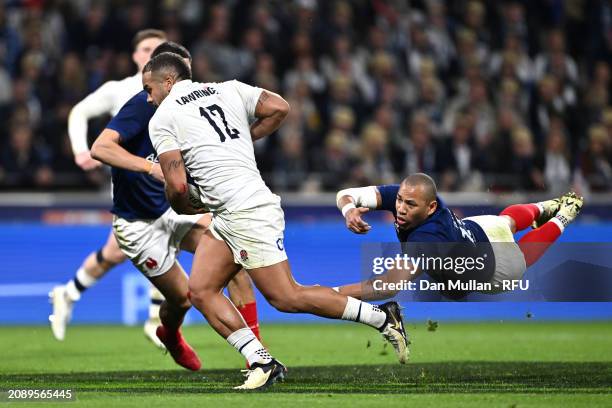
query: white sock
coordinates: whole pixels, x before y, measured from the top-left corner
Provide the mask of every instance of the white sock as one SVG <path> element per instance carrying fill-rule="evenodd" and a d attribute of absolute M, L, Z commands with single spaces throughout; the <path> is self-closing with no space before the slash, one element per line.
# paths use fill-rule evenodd
<path fill-rule="evenodd" d="M 87 273 L 83 267 L 78 269 L 76 274 L 74 278 L 70 280 L 66 286 L 66 291 L 69 298 L 74 302 L 79 300 L 81 296 L 81 293 L 96 283 L 98 279 L 92 277 Z"/>
<path fill-rule="evenodd" d="M 537 216 L 541 216 L 544 212 L 544 208 L 542 204 L 538 202 L 539 203 L 535 203 L 535 205 L 539 210 L 539 215 Z"/>
<path fill-rule="evenodd" d="M 159 313 L 160 311 L 160 304 L 153 303 L 153 298 L 152 301 L 149 305 L 149 319 L 160 319 Z"/>
<path fill-rule="evenodd" d="M 253 365 L 255 363 L 260 363 L 265 364 L 271 361 L 273 357 L 269 353 L 249 328 L 243 328 L 234 332 L 228 336 L 227 341 L 247 359 L 249 365 Z"/>
<path fill-rule="evenodd" d="M 556 224 L 559 228 L 561 232 L 562 233 L 563 233 L 565 228 L 570 222 L 568 219 L 561 215 L 557 214 L 557 215 L 549 220 L 549 222 L 552 222 Z"/>
<path fill-rule="evenodd" d="M 150 292 L 149 319 L 159 319 L 159 312 L 161 304 L 165 299 L 161 293 L 155 286 L 151 285 Z"/>
<path fill-rule="evenodd" d="M 384 312 L 375 305 L 364 302 L 352 297 L 348 296 L 348 300 L 341 319 L 363 323 L 375 328 L 380 329 L 384 324 L 387 317 L 385 312 Z"/>

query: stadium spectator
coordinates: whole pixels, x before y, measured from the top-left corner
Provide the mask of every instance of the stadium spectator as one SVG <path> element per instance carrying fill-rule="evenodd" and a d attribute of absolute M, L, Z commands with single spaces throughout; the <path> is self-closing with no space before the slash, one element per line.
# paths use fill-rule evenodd
<path fill-rule="evenodd" d="M 50 185 L 53 181 L 54 176 L 51 167 L 49 150 L 43 145 L 34 141 L 32 129 L 27 123 L 16 123 L 11 126 L 8 146 L 3 147 L 0 164 L 1 172 L 4 176 L 4 183 L 19 188 L 31 188 L 44 187 Z"/>
<path fill-rule="evenodd" d="M 308 170 L 316 170 L 321 190 L 334 189 L 362 176 L 371 163 L 392 163 L 393 180 L 404 175 L 408 168 L 429 172 L 439 168 L 440 157 L 448 157 L 460 121 L 470 122 L 468 147 L 457 149 L 465 157 L 478 157 L 485 187 L 522 188 L 552 188 L 552 184 L 576 179 L 594 177 L 593 189 L 611 191 L 605 177 L 606 143 L 588 134 L 591 128 L 601 124 L 610 105 L 612 41 L 610 35 L 610 5 L 604 1 L 576 3 L 468 0 L 459 2 L 432 0 L 407 2 L 297 0 L 285 2 L 226 0 L 214 2 L 152 0 L 145 2 L 54 1 L 50 2 L 1 2 L 0 13 L 0 142 L 8 147 L 13 123 L 26 119 L 36 146 L 46 146 L 46 157 L 56 174 L 36 188 L 100 188 L 95 176 L 87 175 L 70 165 L 62 165 L 65 127 L 62 111 L 107 81 L 124 77 L 134 70 L 126 47 L 133 32 L 143 26 L 159 27 L 188 46 L 194 55 L 193 74 L 198 81 L 221 81 L 235 78 L 279 93 L 289 100 L 294 111 L 280 134 L 255 144 L 264 177 L 276 190 L 287 184 L 283 174 L 286 170 L 275 157 L 286 153 L 282 143 L 299 145 Z M 380 148 L 381 157 L 367 159 L 367 167 L 351 165 L 342 171 L 323 158 L 335 149 L 353 159 L 360 145 L 359 136 L 371 122 L 383 129 L 385 143 Z M 522 135 L 519 151 L 532 151 L 520 161 L 539 164 L 542 180 L 523 180 L 508 169 L 500 169 L 500 158 L 515 150 L 512 135 L 517 127 L 525 127 L 532 142 Z M 445 182 L 440 184 L 450 189 L 471 189 L 472 183 Z M 0 189 L 27 188 L 9 183 L 11 170 L 6 170 Z M 90 125 L 90 139 L 103 127 L 105 118 Z M 287 142 L 286 134 L 300 134 L 300 143 Z M 427 131 L 413 124 L 427 118 Z M 561 132 L 554 126 L 557 117 L 562 119 Z M 496 171 L 503 171 L 505 181 L 497 178 Z M 593 149 L 597 157 L 584 156 Z M 562 172 L 556 180 L 553 169 Z M 126 6 L 117 13 L 116 4 Z"/>
<path fill-rule="evenodd" d="M 591 191 L 609 191 L 612 186 L 612 153 L 610 137 L 604 126 L 596 125 L 589 129 L 589 134 L 588 145 L 580 157 L 580 170 L 581 176 L 586 182 L 586 187 Z"/>

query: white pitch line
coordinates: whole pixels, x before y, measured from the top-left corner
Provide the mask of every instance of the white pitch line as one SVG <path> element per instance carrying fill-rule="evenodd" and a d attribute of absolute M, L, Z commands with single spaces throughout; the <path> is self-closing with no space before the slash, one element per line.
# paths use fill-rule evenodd
<path fill-rule="evenodd" d="M 18 297 L 41 296 L 47 296 L 54 286 L 60 284 L 56 282 L 47 282 L 45 283 L 38 283 L 16 284 L 0 284 L 0 297 Z"/>

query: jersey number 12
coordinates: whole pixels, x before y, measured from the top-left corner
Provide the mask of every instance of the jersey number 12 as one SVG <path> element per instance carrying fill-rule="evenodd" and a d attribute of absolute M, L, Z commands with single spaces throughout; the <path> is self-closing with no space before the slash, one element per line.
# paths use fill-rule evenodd
<path fill-rule="evenodd" d="M 228 124 L 224 113 L 221 107 L 215 104 L 205 107 L 201 107 L 199 108 L 201 116 L 205 117 L 209 123 L 213 128 L 219 136 L 221 142 L 225 142 L 226 139 L 226 135 L 233 139 L 237 139 L 240 135 L 238 130 L 231 128 Z M 224 127 L 225 133 L 221 129 L 212 117 L 220 117 Z"/>

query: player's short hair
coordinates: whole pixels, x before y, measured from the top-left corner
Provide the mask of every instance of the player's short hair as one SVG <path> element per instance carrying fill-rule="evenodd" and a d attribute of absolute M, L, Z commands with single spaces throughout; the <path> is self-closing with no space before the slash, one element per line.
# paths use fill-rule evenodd
<path fill-rule="evenodd" d="M 401 184 L 409 186 L 415 186 L 419 185 L 424 187 L 425 199 L 430 202 L 436 200 L 437 192 L 437 188 L 434 180 L 428 175 L 424 173 L 413 173 L 404 179 Z"/>
<path fill-rule="evenodd" d="M 132 45 L 133 49 L 136 49 L 138 45 L 143 41 L 150 38 L 158 38 L 165 41 L 167 37 L 165 32 L 161 30 L 155 29 L 144 29 L 137 32 L 133 38 Z"/>
<path fill-rule="evenodd" d="M 151 72 L 151 74 L 174 74 L 177 81 L 182 80 L 191 79 L 192 77 L 190 68 L 180 55 L 170 52 L 163 52 L 150 60 L 143 69 L 142 73 Z"/>
<path fill-rule="evenodd" d="M 192 57 L 190 52 L 183 46 L 175 42 L 171 41 L 166 41 L 158 46 L 151 54 L 151 58 L 153 58 L 160 54 L 165 52 L 169 52 L 177 54 L 183 58 L 189 59 L 190 63 L 192 61 Z"/>

